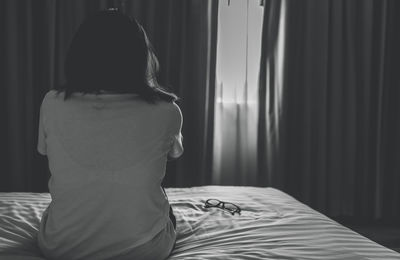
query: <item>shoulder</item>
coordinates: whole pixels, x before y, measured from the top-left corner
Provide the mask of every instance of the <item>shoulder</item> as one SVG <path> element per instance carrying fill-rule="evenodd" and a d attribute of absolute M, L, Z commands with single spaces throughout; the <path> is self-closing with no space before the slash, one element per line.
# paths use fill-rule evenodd
<path fill-rule="evenodd" d="M 174 115 L 178 120 L 180 123 L 181 124 L 182 124 L 183 118 L 182 112 L 179 106 L 174 102 L 172 102 L 172 104 L 173 108 L 172 108 Z"/>
<path fill-rule="evenodd" d="M 182 126 L 183 122 L 183 118 L 181 110 L 179 106 L 174 102 L 159 101 L 156 106 L 157 106 L 159 111 L 158 115 L 158 121 L 168 126 L 169 129 L 174 133 L 178 131 Z"/>
<path fill-rule="evenodd" d="M 55 100 L 60 100 L 58 101 L 64 100 L 64 92 L 60 92 L 56 90 L 49 90 L 45 95 L 42 102 L 43 104 L 51 102 Z"/>
<path fill-rule="evenodd" d="M 178 119 L 182 119 L 182 113 L 180 108 L 175 102 L 171 102 L 161 101 L 159 103 L 158 101 L 158 106 L 170 117 L 176 118 Z"/>
<path fill-rule="evenodd" d="M 51 90 L 47 92 L 43 98 L 41 106 L 41 113 L 43 113 L 47 114 L 52 113 L 58 109 L 61 106 L 64 101 L 64 93 L 60 92 L 56 90 Z"/>

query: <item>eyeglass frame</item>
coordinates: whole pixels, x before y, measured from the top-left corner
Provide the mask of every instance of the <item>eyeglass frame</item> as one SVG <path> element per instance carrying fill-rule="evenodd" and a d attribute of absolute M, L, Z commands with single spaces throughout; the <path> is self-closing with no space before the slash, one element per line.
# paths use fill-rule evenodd
<path fill-rule="evenodd" d="M 222 201 L 218 199 L 216 199 L 210 198 L 205 201 L 205 203 L 204 207 L 207 208 L 211 208 L 213 207 L 222 209 L 227 211 L 233 215 L 236 213 L 238 213 L 240 216 L 241 210 L 241 208 L 237 205 L 233 203 L 229 202 Z M 225 204 L 230 204 L 237 208 L 235 210 L 231 210 L 225 207 Z M 218 203 L 216 205 L 212 204 L 208 201 L 213 200 L 218 201 Z"/>

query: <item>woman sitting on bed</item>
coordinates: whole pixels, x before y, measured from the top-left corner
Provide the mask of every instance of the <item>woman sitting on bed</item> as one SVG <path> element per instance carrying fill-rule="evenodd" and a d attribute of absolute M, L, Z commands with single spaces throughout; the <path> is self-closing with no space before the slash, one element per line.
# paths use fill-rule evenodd
<path fill-rule="evenodd" d="M 48 183 L 52 201 L 43 215 L 38 236 L 38 244 L 46 258 L 59 260 L 90 259 L 166 259 L 176 242 L 175 219 L 166 196 L 161 186 L 168 158 L 177 158 L 183 153 L 181 129 L 182 117 L 180 109 L 174 102 L 177 98 L 174 94 L 166 92 L 157 84 L 156 75 L 158 63 L 144 30 L 136 21 L 115 10 L 107 10 L 95 14 L 81 25 L 72 42 L 66 58 L 65 67 L 67 83 L 64 87 L 48 92 L 44 98 L 41 108 L 39 128 L 38 151 L 48 157 L 51 178 Z"/>

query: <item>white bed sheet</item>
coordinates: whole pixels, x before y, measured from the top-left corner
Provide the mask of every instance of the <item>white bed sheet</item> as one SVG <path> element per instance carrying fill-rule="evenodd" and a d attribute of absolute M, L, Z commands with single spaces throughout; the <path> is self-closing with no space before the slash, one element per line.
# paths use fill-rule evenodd
<path fill-rule="evenodd" d="M 316 260 L 326 259 L 333 260 L 391 260 L 400 259 L 400 254 L 384 247 L 348 229 L 315 211 L 286 194 L 278 190 L 270 188 L 214 186 L 205 186 L 190 188 L 170 188 L 166 190 L 177 218 L 177 243 L 170 260 L 213 259 L 278 259 L 299 260 L 303 259 Z M 41 214 L 51 200 L 49 194 L 27 193 L 0 193 L 0 259 L 41 259 L 39 250 L 36 245 L 36 236 Z M 225 211 L 215 208 L 203 208 L 204 202 L 209 198 L 214 198 L 235 203 L 242 208 L 241 215 L 232 215 Z"/>

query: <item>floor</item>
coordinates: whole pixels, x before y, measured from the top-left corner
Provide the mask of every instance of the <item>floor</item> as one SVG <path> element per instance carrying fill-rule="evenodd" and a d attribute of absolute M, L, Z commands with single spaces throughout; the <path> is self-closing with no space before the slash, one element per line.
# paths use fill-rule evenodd
<path fill-rule="evenodd" d="M 400 253 L 400 225 L 376 224 L 377 223 L 367 224 L 359 224 L 352 222 L 347 222 L 338 220 L 338 222 L 345 226 L 362 235 L 376 242 L 377 243 L 389 248 Z"/>

